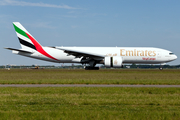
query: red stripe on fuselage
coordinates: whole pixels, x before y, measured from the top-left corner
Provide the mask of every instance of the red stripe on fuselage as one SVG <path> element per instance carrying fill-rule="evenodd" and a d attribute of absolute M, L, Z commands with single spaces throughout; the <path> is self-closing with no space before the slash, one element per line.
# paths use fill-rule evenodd
<path fill-rule="evenodd" d="M 57 59 L 48 54 L 36 40 L 31 36 L 27 33 L 26 33 L 29 38 L 35 46 L 37 51 L 46 56 L 47 57 L 51 58 L 52 59 L 57 60 Z"/>

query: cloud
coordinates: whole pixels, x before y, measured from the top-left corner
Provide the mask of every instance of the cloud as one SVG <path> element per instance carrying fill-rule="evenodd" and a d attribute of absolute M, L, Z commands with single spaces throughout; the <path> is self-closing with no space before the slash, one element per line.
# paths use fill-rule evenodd
<path fill-rule="evenodd" d="M 70 9 L 78 9 L 80 8 L 69 7 L 71 6 L 65 5 L 60 5 L 48 4 L 40 2 L 41 3 L 34 3 L 21 1 L 11 0 L 1 0 L 0 3 L 1 6 L 5 6 L 9 5 L 14 6 L 27 6 L 40 7 L 44 7 L 55 8 Z"/>

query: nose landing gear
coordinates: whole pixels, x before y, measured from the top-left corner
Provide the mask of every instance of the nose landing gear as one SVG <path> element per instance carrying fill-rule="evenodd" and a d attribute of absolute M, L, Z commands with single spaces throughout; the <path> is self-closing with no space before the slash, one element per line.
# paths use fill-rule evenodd
<path fill-rule="evenodd" d="M 163 67 L 159 67 L 159 70 L 163 70 Z"/>
<path fill-rule="evenodd" d="M 163 70 L 163 66 L 167 63 L 164 63 L 160 64 L 159 70 Z"/>

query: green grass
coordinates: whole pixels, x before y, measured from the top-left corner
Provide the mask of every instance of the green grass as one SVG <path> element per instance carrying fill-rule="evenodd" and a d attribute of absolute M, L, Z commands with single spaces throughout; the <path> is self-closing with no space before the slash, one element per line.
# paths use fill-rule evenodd
<path fill-rule="evenodd" d="M 96 71 L 79 70 L 49 69 L 39 70 L 13 69 L 11 70 L 0 70 L 0 84 L 157 84 L 176 85 L 180 85 L 180 70 L 176 69 L 166 70 L 161 71 L 157 69 L 129 69 L 124 69 L 104 70 L 94 70 Z"/>
<path fill-rule="evenodd" d="M 16 87 L 2 87 L 0 90 L 0 119 L 37 119 L 71 119 L 75 119 L 79 120 L 84 119 L 115 119 L 119 120 L 124 119 L 134 119 L 138 120 L 141 119 L 158 120 L 156 119 L 176 120 L 180 120 L 180 88 L 138 88 L 98 87 L 45 87 L 41 88 L 35 87 L 36 88 Z M 163 84 L 180 85 L 180 70 L 162 70 L 164 71 L 155 70 L 139 69 L 141 70 L 133 69 L 128 70 L 126 69 L 101 70 L 97 71 L 73 70 L 61 70 L 57 69 L 39 70 L 13 69 L 11 70 L 0 70 L 0 84 L 73 84 Z"/>
<path fill-rule="evenodd" d="M 144 120 L 145 119 L 154 120 L 158 119 L 176 120 L 180 119 L 180 88 L 115 88 L 103 88 L 93 87 L 66 87 L 60 88 L 56 87 L 36 88 L 11 88 L 0 88 L 0 115 L 1 119 L 64 119 L 75 119 L 79 120 L 84 119 L 119 119 L 140 119 Z"/>

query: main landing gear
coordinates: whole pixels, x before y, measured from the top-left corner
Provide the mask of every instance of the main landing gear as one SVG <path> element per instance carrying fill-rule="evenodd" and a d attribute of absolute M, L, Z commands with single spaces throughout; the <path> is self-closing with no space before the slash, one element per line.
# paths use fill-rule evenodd
<path fill-rule="evenodd" d="M 96 61 L 95 60 L 91 60 L 90 62 L 89 60 L 89 64 L 88 62 L 89 66 L 85 66 L 85 70 L 99 70 L 99 67 L 95 67 L 96 63 Z"/>

